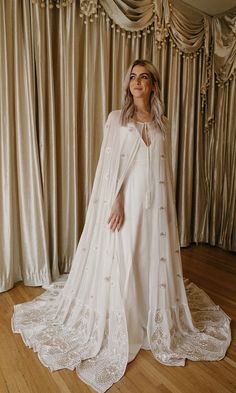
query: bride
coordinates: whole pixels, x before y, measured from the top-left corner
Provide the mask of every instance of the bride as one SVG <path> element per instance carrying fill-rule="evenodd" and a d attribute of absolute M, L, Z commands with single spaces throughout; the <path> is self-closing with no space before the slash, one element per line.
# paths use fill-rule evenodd
<path fill-rule="evenodd" d="M 186 359 L 197 360 L 218 360 L 224 357 L 231 340 L 229 317 L 199 288 L 183 279 L 174 199 L 168 121 L 164 116 L 160 93 L 160 80 L 157 70 L 151 62 L 137 59 L 129 68 L 125 82 L 125 96 L 122 110 L 110 112 L 105 126 L 104 137 L 84 227 L 68 278 L 51 284 L 43 294 L 32 301 L 15 306 L 12 322 L 13 331 L 21 334 L 25 344 L 37 351 L 40 361 L 52 370 L 64 368 L 75 369 L 81 379 L 99 392 L 104 392 L 124 375 L 127 363 L 133 360 L 141 348 L 151 350 L 157 361 L 170 366 L 184 366 Z"/>

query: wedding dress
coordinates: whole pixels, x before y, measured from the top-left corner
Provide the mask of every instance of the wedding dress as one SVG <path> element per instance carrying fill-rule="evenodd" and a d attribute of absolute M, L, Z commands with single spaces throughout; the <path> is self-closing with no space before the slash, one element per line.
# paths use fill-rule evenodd
<path fill-rule="evenodd" d="M 157 360 L 164 364 L 172 366 L 183 366 L 186 359 L 197 360 L 218 360 L 224 357 L 231 340 L 230 319 L 221 309 L 212 302 L 205 292 L 183 278 L 173 191 L 173 185 L 168 138 L 152 123 L 130 123 L 124 127 L 119 125 L 120 111 L 114 111 L 109 115 L 105 128 L 105 132 L 91 197 L 83 230 L 68 278 L 51 284 L 43 294 L 32 301 L 15 306 L 12 322 L 13 331 L 21 334 L 25 343 L 38 353 L 39 358 L 43 364 L 53 370 L 64 368 L 75 369 L 82 380 L 93 387 L 96 391 L 102 393 L 123 376 L 128 362 L 134 359 L 141 348 L 150 349 Z M 125 220 L 120 232 L 112 232 L 107 223 L 112 204 L 120 189 L 123 184 Z M 146 132 L 146 144 L 142 134 Z"/>

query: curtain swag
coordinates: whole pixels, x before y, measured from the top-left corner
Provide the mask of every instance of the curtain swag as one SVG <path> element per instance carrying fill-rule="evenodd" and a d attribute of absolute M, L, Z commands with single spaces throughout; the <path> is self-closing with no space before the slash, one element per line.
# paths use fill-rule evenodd
<path fill-rule="evenodd" d="M 154 37 L 155 43 L 160 50 L 169 41 L 174 49 L 183 59 L 190 61 L 204 51 L 205 58 L 205 77 L 202 83 L 201 91 L 202 97 L 202 109 L 206 103 L 206 97 L 207 91 L 211 83 L 210 79 L 215 76 L 217 87 L 223 87 L 225 83 L 229 83 L 235 77 L 236 71 L 236 7 L 224 14 L 216 17 L 211 17 L 178 0 L 140 0 L 137 5 L 137 1 L 111 0 L 77 0 L 80 8 L 80 16 L 83 20 L 84 24 L 92 23 L 98 18 L 106 18 L 107 28 L 115 29 L 116 33 L 121 35 L 129 39 L 134 38 L 138 39 L 151 33 Z M 38 3 L 43 9 L 64 8 L 71 5 L 75 0 L 31 0 L 34 4 Z M 131 35 L 134 31 L 137 34 Z"/>
<path fill-rule="evenodd" d="M 219 87 L 223 86 L 223 83 L 230 81 L 235 77 L 236 73 L 236 7 L 225 14 L 221 16 L 212 18 L 212 26 L 214 41 L 214 62 L 216 77 L 217 78 L 216 82 Z"/>

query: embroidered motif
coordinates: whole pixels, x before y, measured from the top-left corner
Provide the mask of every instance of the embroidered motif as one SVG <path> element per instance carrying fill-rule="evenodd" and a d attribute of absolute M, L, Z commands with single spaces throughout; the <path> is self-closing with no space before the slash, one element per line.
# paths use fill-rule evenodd
<path fill-rule="evenodd" d="M 166 283 L 162 283 L 161 282 L 160 287 L 165 288 L 166 288 Z"/>
<path fill-rule="evenodd" d="M 160 235 L 162 237 L 166 237 L 166 232 L 161 232 Z"/>
<path fill-rule="evenodd" d="M 160 260 L 162 262 L 166 262 L 168 260 L 164 257 L 161 257 Z"/>

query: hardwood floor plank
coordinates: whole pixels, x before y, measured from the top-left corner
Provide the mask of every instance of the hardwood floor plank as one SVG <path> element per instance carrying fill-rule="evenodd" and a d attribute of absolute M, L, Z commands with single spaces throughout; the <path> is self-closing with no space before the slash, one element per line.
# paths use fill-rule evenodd
<path fill-rule="evenodd" d="M 150 351 L 146 351 L 142 350 L 135 360 L 137 365 L 136 366 L 139 370 L 143 372 L 152 382 L 155 386 L 159 386 L 161 384 L 165 385 L 172 393 L 182 393 L 182 391 L 177 385 L 177 384 L 170 379 L 168 374 L 168 370 L 170 367 L 162 365 L 155 360 Z"/>
<path fill-rule="evenodd" d="M 128 377 L 130 376 L 126 373 L 124 377 L 119 381 L 118 382 L 115 386 L 117 386 L 117 389 L 120 389 L 118 390 L 123 392 L 121 393 L 134 393 L 132 392 L 138 393 L 142 393 L 142 389 L 141 391 L 139 387 L 135 386 L 137 385 Z M 109 392 L 113 393 L 113 386 L 109 391 Z"/>
<path fill-rule="evenodd" d="M 86 393 L 93 393 L 95 392 L 94 389 L 93 389 L 81 381 L 77 375 L 76 371 L 74 371 L 63 369 L 64 370 L 57 371 L 52 373 L 53 376 L 56 372 L 56 374 L 60 374 L 62 377 L 64 382 L 68 388 L 70 392 L 71 393 L 79 393 L 77 392 Z"/>
<path fill-rule="evenodd" d="M 234 361 L 227 356 L 226 356 L 224 360 L 225 360 L 225 362 L 229 363 L 235 370 L 236 368 L 236 361 Z"/>
<path fill-rule="evenodd" d="M 7 377 L 6 379 L 3 372 L 0 367 L 0 392 L 3 393 L 10 393 L 8 388 L 7 385 Z"/>

